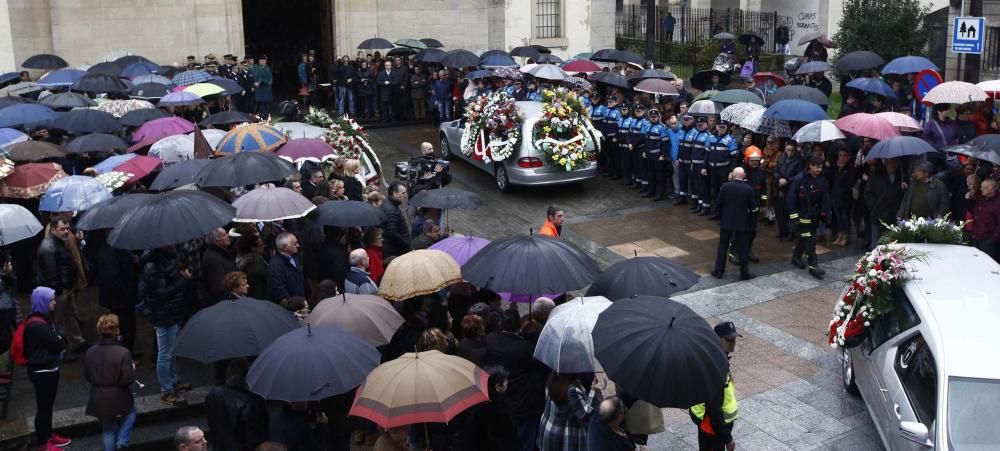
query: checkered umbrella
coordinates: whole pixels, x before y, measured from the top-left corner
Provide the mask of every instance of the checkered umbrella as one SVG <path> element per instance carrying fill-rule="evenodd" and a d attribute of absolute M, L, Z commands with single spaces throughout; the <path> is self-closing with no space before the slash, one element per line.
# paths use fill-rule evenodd
<path fill-rule="evenodd" d="M 175 85 L 182 86 L 186 86 L 204 82 L 209 82 L 213 80 L 212 75 L 202 70 L 187 70 L 189 71 L 181 72 L 173 77 L 172 81 Z"/>
<path fill-rule="evenodd" d="M 572 76 L 565 79 L 563 83 L 567 84 L 584 89 L 591 89 L 591 83 L 583 78 Z"/>

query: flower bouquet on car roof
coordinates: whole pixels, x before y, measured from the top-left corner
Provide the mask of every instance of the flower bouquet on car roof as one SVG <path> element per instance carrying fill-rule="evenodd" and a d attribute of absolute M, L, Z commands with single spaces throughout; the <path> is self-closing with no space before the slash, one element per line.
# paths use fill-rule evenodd
<path fill-rule="evenodd" d="M 848 288 L 834 308 L 834 314 L 828 329 L 828 340 L 833 348 L 842 347 L 848 348 L 856 346 L 866 337 L 872 321 L 889 312 L 895 307 L 893 293 L 909 276 L 906 266 L 908 262 L 922 257 L 900 245 L 892 243 L 887 245 L 880 245 L 862 257 L 856 265 L 855 272 L 847 278 Z"/>
<path fill-rule="evenodd" d="M 947 215 L 943 218 L 926 218 L 913 216 L 908 220 L 900 220 L 898 225 L 886 225 L 886 230 L 880 238 L 880 243 L 885 244 L 896 242 L 901 243 L 919 243 L 952 244 L 961 245 L 966 243 L 963 231 L 968 221 L 961 221 L 957 223 L 949 221 Z"/>
<path fill-rule="evenodd" d="M 516 100 L 506 92 L 498 91 L 486 96 L 480 97 L 469 103 L 466 110 L 466 123 L 461 142 L 461 150 L 467 156 L 474 155 L 475 159 L 489 163 L 502 161 L 514 154 L 521 139 L 521 125 L 523 121 L 523 117 L 516 105 Z"/>
<path fill-rule="evenodd" d="M 542 100 L 542 117 L 535 124 L 533 134 L 535 148 L 543 153 L 552 166 L 568 171 L 583 168 L 592 161 L 598 149 L 600 134 L 590 123 L 588 111 L 576 94 L 564 88 L 545 89 L 541 94 Z"/>

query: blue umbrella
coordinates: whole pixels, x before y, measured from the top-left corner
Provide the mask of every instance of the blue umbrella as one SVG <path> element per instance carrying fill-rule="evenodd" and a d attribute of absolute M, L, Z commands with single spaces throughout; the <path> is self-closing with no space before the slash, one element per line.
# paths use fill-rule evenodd
<path fill-rule="evenodd" d="M 813 61 L 802 64 L 795 72 L 796 75 L 832 71 L 834 70 L 833 66 L 823 61 Z"/>
<path fill-rule="evenodd" d="M 208 73 L 202 70 L 189 70 L 173 76 L 172 83 L 178 86 L 187 86 L 199 83 L 212 81 L 213 77 Z"/>
<path fill-rule="evenodd" d="M 882 70 L 882 74 L 901 74 L 916 73 L 928 69 L 939 71 L 941 70 L 932 62 L 926 58 L 918 56 L 905 56 L 894 59 L 884 66 Z"/>
<path fill-rule="evenodd" d="M 0 127 L 15 127 L 54 119 L 57 115 L 55 111 L 46 106 L 37 104 L 19 104 L 0 109 Z"/>
<path fill-rule="evenodd" d="M 125 67 L 120 74 L 121 77 L 130 78 L 143 75 L 158 74 L 162 71 L 160 66 L 151 62 L 141 61 Z"/>
<path fill-rule="evenodd" d="M 518 66 L 511 56 L 505 52 L 495 50 L 484 53 L 480 58 L 480 65 L 493 67 L 510 66 Z"/>
<path fill-rule="evenodd" d="M 465 78 L 472 80 L 491 77 L 496 76 L 493 72 L 489 70 L 481 69 L 482 70 L 477 70 L 470 73 Z"/>
<path fill-rule="evenodd" d="M 18 72 L 10 72 L 0 75 L 0 84 L 5 83 L 16 80 L 20 78 L 20 73 Z"/>
<path fill-rule="evenodd" d="M 62 69 L 50 72 L 39 79 L 36 85 L 47 87 L 67 87 L 72 85 L 86 74 L 85 71 L 77 69 Z"/>
<path fill-rule="evenodd" d="M 919 155 L 936 152 L 935 148 L 921 138 L 917 137 L 900 135 L 877 142 L 865 157 L 866 161 L 878 158 L 885 159 L 907 156 Z"/>
<path fill-rule="evenodd" d="M 111 199 L 112 195 L 109 190 L 95 178 L 87 176 L 68 176 L 58 180 L 51 185 L 41 199 L 39 206 L 39 211 L 59 212 L 84 211 L 101 202 Z"/>
<path fill-rule="evenodd" d="M 896 97 L 895 93 L 889 85 L 882 81 L 877 79 L 865 77 L 860 77 L 854 79 L 847 83 L 846 87 L 854 88 L 867 93 L 874 94 L 884 97 L 895 99 Z"/>
<path fill-rule="evenodd" d="M 784 100 L 777 102 L 768 108 L 763 114 L 763 116 L 787 121 L 810 122 L 829 119 L 827 113 L 819 106 L 814 103 L 803 100 L 793 99 L 791 100 Z"/>
<path fill-rule="evenodd" d="M 128 154 L 115 155 L 104 160 L 92 167 L 98 174 L 101 174 L 112 171 L 117 167 L 138 155 L 131 153 L 126 153 Z"/>
<path fill-rule="evenodd" d="M 26 134 L 18 130 L 10 128 L 0 128 L 0 147 L 5 147 L 11 144 L 27 141 L 29 138 Z"/>
<path fill-rule="evenodd" d="M 92 109 L 78 109 L 62 113 L 53 121 L 53 127 L 71 132 L 78 136 L 90 133 L 114 133 L 122 130 L 122 124 L 112 115 L 103 111 Z"/>
<path fill-rule="evenodd" d="M 164 95 L 157 104 L 159 107 L 196 105 L 206 103 L 203 99 L 194 93 L 186 91 L 176 91 Z"/>

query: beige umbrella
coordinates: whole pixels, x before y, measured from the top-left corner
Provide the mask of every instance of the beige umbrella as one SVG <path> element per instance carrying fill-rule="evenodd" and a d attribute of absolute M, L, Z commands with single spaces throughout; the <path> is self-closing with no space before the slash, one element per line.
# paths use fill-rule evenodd
<path fill-rule="evenodd" d="M 980 87 L 970 83 L 959 81 L 950 81 L 938 85 L 928 91 L 922 100 L 925 103 L 937 104 L 941 103 L 960 104 L 987 100 L 988 96 L 984 90 Z"/>
<path fill-rule="evenodd" d="M 921 126 L 915 119 L 907 115 L 895 112 L 882 112 L 880 113 L 875 113 L 875 116 L 882 117 L 898 128 L 904 132 L 915 132 L 923 130 Z"/>
<path fill-rule="evenodd" d="M 488 400 L 488 373 L 467 360 L 460 357 L 447 355 L 435 350 L 425 352 L 409 353 L 379 366 L 372 371 L 358 391 L 349 415 L 367 418 L 386 429 L 410 424 L 435 422 L 444 424 L 469 407 Z"/>
<path fill-rule="evenodd" d="M 342 294 L 342 295 L 322 300 L 312 311 L 307 319 L 309 323 L 315 325 L 329 325 L 338 326 L 362 338 L 372 345 L 376 347 L 388 344 L 395 331 L 403 324 L 404 320 L 388 301 L 380 297 L 372 295 Z"/>
<path fill-rule="evenodd" d="M 442 251 L 432 250 L 416 250 L 396 258 L 390 263 L 383 276 L 378 294 L 388 300 L 399 301 L 418 296 L 434 293 L 446 287 L 462 281 L 461 271 L 457 262 L 450 256 Z"/>

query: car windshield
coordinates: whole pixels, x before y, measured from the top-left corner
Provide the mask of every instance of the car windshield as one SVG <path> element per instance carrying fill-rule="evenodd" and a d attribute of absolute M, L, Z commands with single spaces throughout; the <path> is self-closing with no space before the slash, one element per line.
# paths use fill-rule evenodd
<path fill-rule="evenodd" d="M 949 379 L 948 396 L 948 433 L 949 449 L 960 451 L 994 450 L 1000 441 L 1000 430 L 997 426 L 995 413 L 997 405 L 1000 405 L 1000 380 L 991 380 L 953 377 Z"/>

